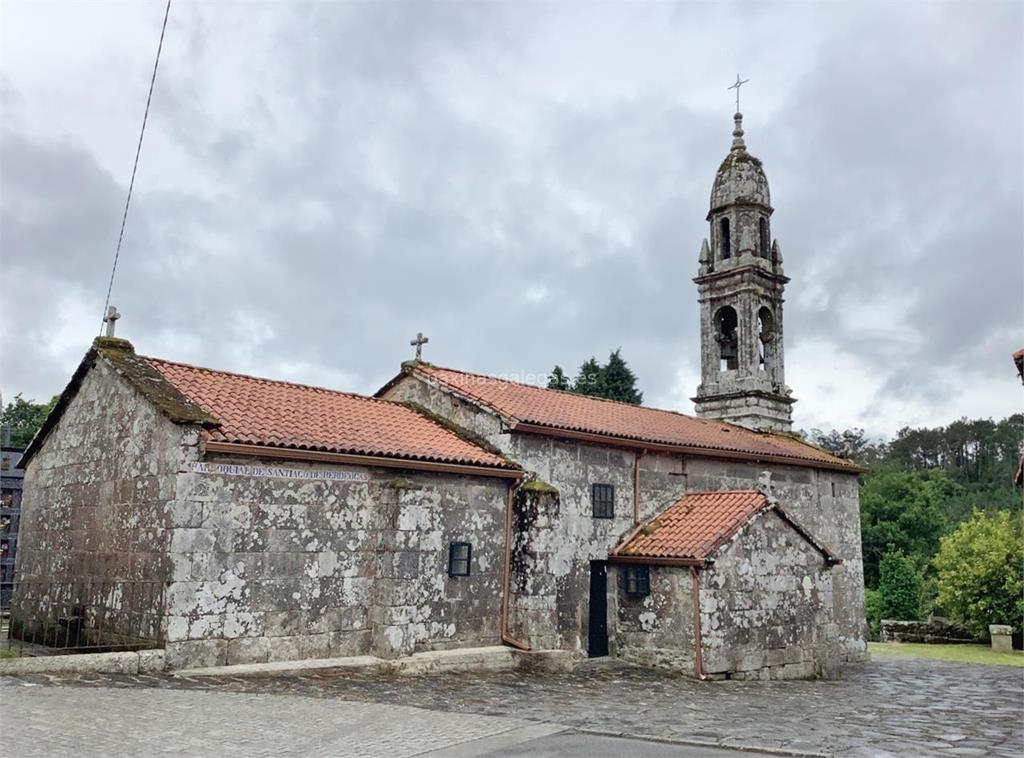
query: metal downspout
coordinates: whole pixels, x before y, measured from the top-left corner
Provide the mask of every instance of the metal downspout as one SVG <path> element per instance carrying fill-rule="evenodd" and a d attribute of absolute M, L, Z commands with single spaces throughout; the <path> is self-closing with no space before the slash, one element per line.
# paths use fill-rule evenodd
<path fill-rule="evenodd" d="M 639 525 L 640 521 L 639 514 L 640 469 L 640 461 L 646 454 L 646 450 L 639 450 L 634 455 L 634 468 L 633 491 L 633 515 L 634 525 Z"/>

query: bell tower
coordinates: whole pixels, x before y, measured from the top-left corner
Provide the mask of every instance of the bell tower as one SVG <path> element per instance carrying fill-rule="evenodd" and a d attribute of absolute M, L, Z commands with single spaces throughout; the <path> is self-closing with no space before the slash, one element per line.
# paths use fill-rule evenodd
<path fill-rule="evenodd" d="M 783 291 L 789 279 L 784 275 L 781 248 L 771 237 L 771 208 L 768 182 L 760 160 L 746 152 L 741 113 L 735 113 L 732 147 L 715 176 L 707 220 L 710 224 L 710 242 L 705 238 L 699 256 L 699 274 L 694 280 L 698 287 L 700 309 L 702 373 L 694 400 L 698 417 L 724 420 L 756 430 L 788 431 L 792 428 L 791 407 L 795 401 L 784 381 L 783 338 Z"/>

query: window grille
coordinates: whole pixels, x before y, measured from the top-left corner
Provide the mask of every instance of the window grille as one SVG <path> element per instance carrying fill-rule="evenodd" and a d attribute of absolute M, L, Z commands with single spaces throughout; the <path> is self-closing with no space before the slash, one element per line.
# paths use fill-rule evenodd
<path fill-rule="evenodd" d="M 592 514 L 594 518 L 614 518 L 614 486 L 607 484 L 592 484 Z"/>
<path fill-rule="evenodd" d="M 470 576 L 472 547 L 470 543 L 464 542 L 451 542 L 449 548 L 449 562 L 448 573 L 450 577 L 465 576 Z"/>
<path fill-rule="evenodd" d="M 648 566 L 626 566 L 624 575 L 625 595 L 633 597 L 643 597 L 650 595 L 650 575 Z"/>

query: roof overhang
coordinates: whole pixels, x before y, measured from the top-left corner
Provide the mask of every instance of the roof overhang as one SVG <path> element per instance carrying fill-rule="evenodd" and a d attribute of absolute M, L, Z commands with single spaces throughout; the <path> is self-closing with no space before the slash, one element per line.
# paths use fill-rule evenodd
<path fill-rule="evenodd" d="M 791 465 L 806 468 L 814 468 L 839 471 L 852 474 L 861 474 L 864 470 L 853 464 L 826 462 L 790 456 L 758 454 L 739 451 L 688 445 L 670 444 L 560 428 L 523 422 L 515 422 L 510 429 L 514 432 L 575 440 L 596 444 L 630 449 L 672 453 L 720 459 Z"/>
<path fill-rule="evenodd" d="M 608 563 L 626 565 L 650 565 L 672 567 L 683 567 L 704 568 L 713 564 L 713 560 L 709 559 L 658 557 L 648 557 L 628 555 L 617 555 L 609 554 Z"/>
<path fill-rule="evenodd" d="M 372 467 L 390 468 L 497 478 L 515 480 L 521 480 L 526 473 L 517 469 L 492 467 L 460 463 L 429 461 L 404 458 L 277 447 L 251 444 L 215 441 L 205 441 L 204 450 L 208 455 L 217 453 L 253 457 L 283 459 L 306 462 L 315 462 Z"/>

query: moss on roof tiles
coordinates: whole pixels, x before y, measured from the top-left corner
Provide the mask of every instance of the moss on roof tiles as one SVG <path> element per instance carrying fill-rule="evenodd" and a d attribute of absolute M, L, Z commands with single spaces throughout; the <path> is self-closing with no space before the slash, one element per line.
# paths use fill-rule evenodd
<path fill-rule="evenodd" d="M 208 428 L 220 425 L 220 421 L 186 396 L 143 359 L 137 356 L 130 342 L 118 338 L 98 337 L 93 344 L 93 350 L 104 359 L 132 386 L 157 408 L 163 415 L 175 424 L 197 424 Z"/>

